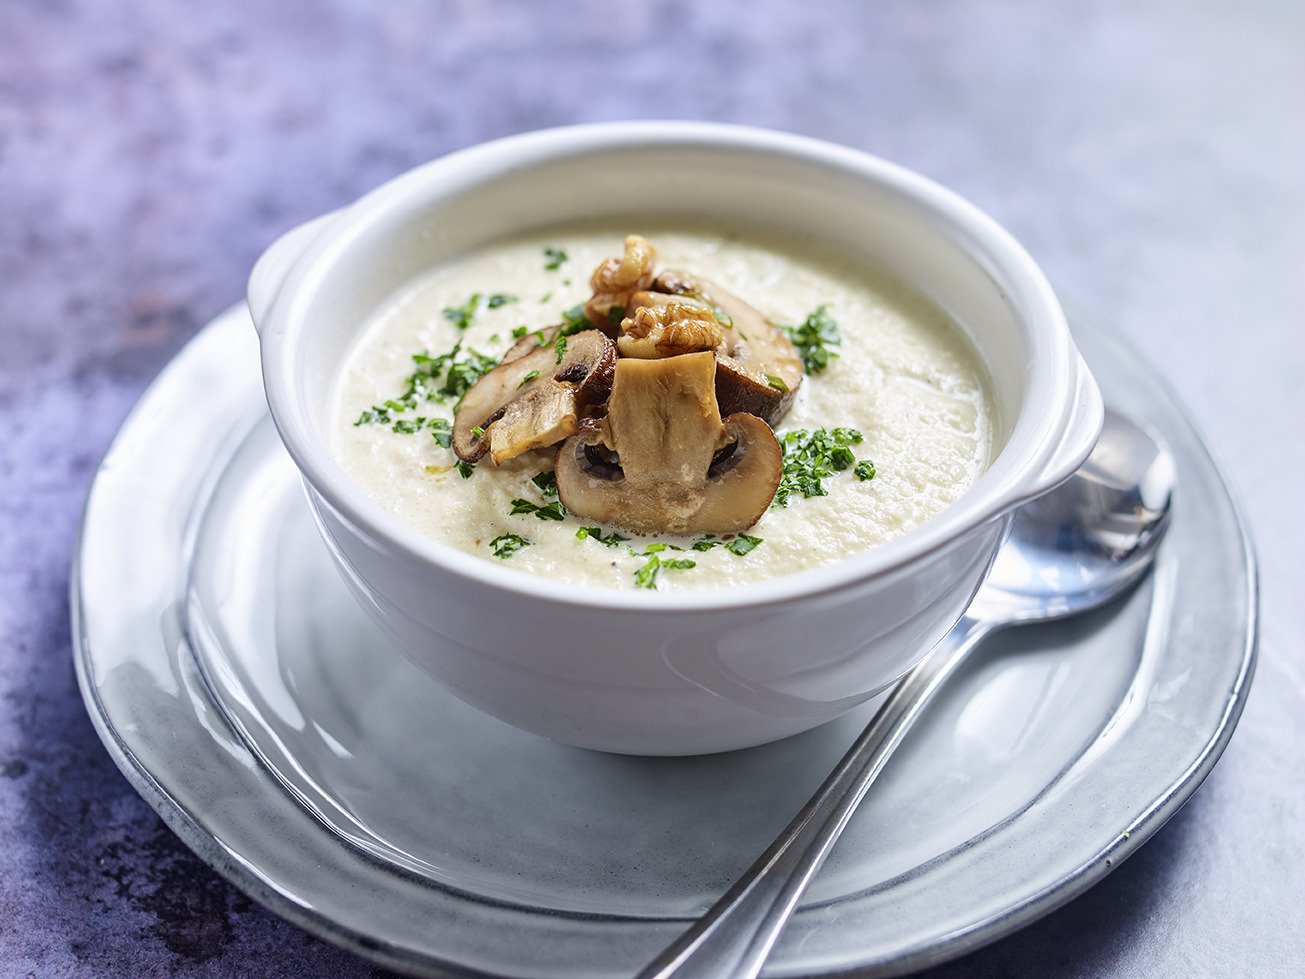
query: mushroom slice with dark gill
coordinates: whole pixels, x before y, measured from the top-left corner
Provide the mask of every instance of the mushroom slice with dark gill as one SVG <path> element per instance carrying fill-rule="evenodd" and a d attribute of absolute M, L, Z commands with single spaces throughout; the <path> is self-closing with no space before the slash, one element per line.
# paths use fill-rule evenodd
<path fill-rule="evenodd" d="M 744 412 L 758 416 L 771 425 L 777 425 L 789 408 L 804 377 L 803 365 L 798 351 L 782 330 L 745 301 L 711 282 L 683 271 L 667 269 L 657 276 L 652 285 L 657 292 L 693 298 L 716 310 L 723 329 L 723 340 L 717 351 L 716 393 L 721 414 Z"/>
<path fill-rule="evenodd" d="M 464 397 L 455 412 L 452 447 L 461 460 L 475 463 L 487 453 L 496 466 L 529 450 L 552 445 L 578 432 L 585 409 L 602 402 L 610 391 L 617 352 L 612 341 L 594 329 L 568 336 L 564 348 L 555 344 L 539 348 L 500 365 L 480 377 Z"/>
<path fill-rule="evenodd" d="M 755 523 L 771 503 L 782 475 L 783 455 L 771 427 L 753 415 L 737 413 L 722 420 L 715 400 L 715 353 L 707 351 L 657 359 L 623 358 L 617 362 L 606 418 L 591 423 L 559 447 L 555 468 L 559 497 L 569 513 L 639 533 L 722 534 L 740 532 Z"/>

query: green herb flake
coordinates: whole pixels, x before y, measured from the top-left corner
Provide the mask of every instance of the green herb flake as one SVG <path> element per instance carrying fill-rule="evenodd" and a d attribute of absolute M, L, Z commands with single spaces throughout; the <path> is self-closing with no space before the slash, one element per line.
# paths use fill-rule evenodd
<path fill-rule="evenodd" d="M 696 562 L 690 559 L 664 559 L 659 555 L 667 549 L 668 545 L 660 544 L 652 544 L 642 554 L 648 559 L 643 566 L 635 572 L 635 586 L 656 591 L 658 578 L 663 569 L 684 570 L 696 567 Z"/>
<path fill-rule="evenodd" d="M 828 367 L 830 359 L 839 355 L 829 347 L 841 345 L 841 335 L 837 323 L 829 314 L 829 304 L 820 304 L 798 327 L 786 326 L 782 327 L 799 352 L 807 375 L 819 374 Z"/>
<path fill-rule="evenodd" d="M 390 421 L 389 413 L 385 409 L 374 407 L 373 408 L 363 411 L 358 419 L 354 424 L 355 428 L 366 424 L 384 424 Z"/>
<path fill-rule="evenodd" d="M 530 479 L 545 499 L 556 498 L 558 493 L 556 479 L 554 472 L 550 471 L 545 471 L 537 474 Z"/>
<path fill-rule="evenodd" d="M 525 374 L 518 386 L 519 389 L 540 376 L 540 370 L 533 370 Z"/>
<path fill-rule="evenodd" d="M 485 428 L 478 426 L 474 426 L 471 430 L 472 437 L 478 439 L 485 434 Z"/>
<path fill-rule="evenodd" d="M 567 350 L 568 342 L 566 335 L 558 338 L 555 344 L 556 357 L 555 364 L 560 366 Z"/>
<path fill-rule="evenodd" d="M 620 326 L 625 317 L 625 311 L 623 307 L 615 306 L 608 307 L 607 318 L 611 325 Z"/>
<path fill-rule="evenodd" d="M 489 296 L 486 305 L 491 309 L 497 309 L 507 304 L 519 301 L 516 296 L 504 293 L 496 293 Z"/>
<path fill-rule="evenodd" d="M 568 255 L 564 250 L 552 247 L 546 247 L 543 249 L 546 260 L 544 267 L 546 271 L 554 271 L 560 268 L 562 264 L 568 261 Z"/>
<path fill-rule="evenodd" d="M 510 512 L 512 515 L 527 514 L 532 514 L 541 520 L 547 520 L 562 521 L 565 516 L 565 510 L 557 500 L 542 506 L 521 498 L 512 500 L 512 508 Z"/>
<path fill-rule="evenodd" d="M 749 553 L 764 541 L 761 538 L 745 534 L 739 534 L 724 545 L 726 549 L 736 556 L 743 556 Z"/>
<path fill-rule="evenodd" d="M 461 330 L 465 330 L 470 326 L 481 303 L 482 295 L 478 292 L 473 294 L 466 303 L 459 307 L 447 307 L 442 310 L 443 316 Z"/>
<path fill-rule="evenodd" d="M 501 559 L 506 559 L 524 547 L 530 546 L 533 542 L 517 534 L 504 534 L 493 539 L 489 545 L 494 555 Z"/>
<path fill-rule="evenodd" d="M 601 527 L 580 527 L 575 534 L 578 540 L 590 539 L 610 548 L 630 540 L 614 530 L 604 535 Z"/>
<path fill-rule="evenodd" d="M 529 331 L 528 326 L 524 324 L 515 327 L 512 331 L 512 337 L 518 340 L 524 338 Z"/>
<path fill-rule="evenodd" d="M 713 534 L 705 534 L 694 542 L 691 546 L 693 550 L 702 552 L 709 551 L 717 547 L 723 547 L 737 556 L 743 556 L 749 553 L 763 542 L 762 538 L 744 534 L 737 535 L 728 540 L 722 539 Z"/>
<path fill-rule="evenodd" d="M 873 479 L 876 474 L 876 468 L 874 463 L 869 460 L 862 460 L 856 464 L 853 471 L 855 476 L 860 480 L 865 481 Z"/>
<path fill-rule="evenodd" d="M 474 464 L 469 463 L 460 460 L 456 465 L 458 471 L 462 478 L 467 479 L 471 478 L 475 468 Z"/>
<path fill-rule="evenodd" d="M 434 439 L 440 446 L 446 449 L 451 447 L 452 432 L 450 420 L 443 418 L 433 418 L 428 424 Z"/>
<path fill-rule="evenodd" d="M 837 427 L 832 429 L 798 430 L 786 433 L 779 439 L 784 458 L 782 477 L 771 508 L 784 508 L 795 493 L 808 497 L 829 495 L 822 480 L 855 465 L 855 457 L 849 446 L 860 443 L 864 439 L 858 430 L 848 427 Z"/>
<path fill-rule="evenodd" d="M 776 375 L 766 373 L 765 377 L 769 386 L 783 392 L 787 392 L 789 388 L 786 382 L 781 378 Z"/>
<path fill-rule="evenodd" d="M 447 419 L 421 417 L 403 418 L 395 417 L 412 411 L 422 404 L 430 402 L 445 404 L 451 401 L 459 402 L 468 389 L 485 373 L 497 365 L 497 360 L 472 350 L 463 352 L 461 340 L 450 351 L 436 356 L 425 353 L 412 355 L 415 370 L 407 378 L 404 392 L 362 412 L 354 425 L 387 424 L 398 434 L 411 434 L 422 430 L 423 426 L 431 428 L 439 441 L 442 431 L 447 430 Z"/>
<path fill-rule="evenodd" d="M 577 304 L 562 313 L 563 323 L 560 332 L 560 336 L 568 336 L 581 331 L 591 329 L 592 325 L 586 315 L 583 304 Z"/>
<path fill-rule="evenodd" d="M 418 416 L 413 418 L 402 418 L 394 422 L 392 426 L 392 431 L 399 434 L 413 434 L 420 431 L 424 427 L 427 420 L 424 416 Z"/>

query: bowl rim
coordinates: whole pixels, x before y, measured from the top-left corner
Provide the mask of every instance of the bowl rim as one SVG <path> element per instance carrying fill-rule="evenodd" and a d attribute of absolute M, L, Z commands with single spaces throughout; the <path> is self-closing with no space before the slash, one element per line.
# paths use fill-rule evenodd
<path fill-rule="evenodd" d="M 507 136 L 453 152 L 398 175 L 328 217 L 290 266 L 258 326 L 264 386 L 273 422 L 311 493 L 357 531 L 408 559 L 505 595 L 585 609 L 702 613 L 784 604 L 828 594 L 897 573 L 995 519 L 1051 485 L 1030 485 L 1051 466 L 1087 374 L 1051 285 L 1033 259 L 1009 233 L 979 208 L 927 177 L 871 154 L 809 137 L 746 126 L 702 122 L 644 121 L 579 124 Z M 1028 365 L 1024 406 L 1010 422 L 1010 436 L 989 467 L 960 499 L 917 527 L 879 546 L 820 566 L 730 588 L 660 592 L 561 582 L 492 562 L 416 531 L 365 494 L 348 476 L 300 413 L 295 356 L 303 341 L 306 305 L 355 235 L 395 215 L 442 184 L 452 190 L 541 164 L 632 146 L 744 150 L 830 168 L 868 180 L 926 208 L 1006 274 L 1020 294 L 1007 300 L 1028 310 L 1023 320 L 1043 326 L 1025 333 L 1025 348 L 1042 345 Z M 1028 459 L 1001 483 L 999 467 L 1023 425 Z M 1045 400 L 1042 418 L 1027 417 L 1036 394 Z M 1067 475 L 1082 459 L 1060 465 Z"/>

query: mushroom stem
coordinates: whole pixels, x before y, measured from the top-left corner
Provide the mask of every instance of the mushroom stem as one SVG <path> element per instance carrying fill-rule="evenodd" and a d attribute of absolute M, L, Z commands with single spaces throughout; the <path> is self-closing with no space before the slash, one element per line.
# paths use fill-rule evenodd
<path fill-rule="evenodd" d="M 622 359 L 617 361 L 607 417 L 562 444 L 555 467 L 560 498 L 570 512 L 640 533 L 729 533 L 744 530 L 758 520 L 772 500 L 782 473 L 782 452 L 770 427 L 754 416 L 739 413 L 722 420 L 715 398 L 715 354 L 706 351 L 658 359 Z M 602 449 L 615 454 L 615 461 L 603 456 Z M 714 466 L 723 454 L 730 458 Z"/>

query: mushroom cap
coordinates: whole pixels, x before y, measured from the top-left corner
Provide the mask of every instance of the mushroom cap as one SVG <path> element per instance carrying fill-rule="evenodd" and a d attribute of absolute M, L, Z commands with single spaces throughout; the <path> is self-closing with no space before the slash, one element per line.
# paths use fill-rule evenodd
<path fill-rule="evenodd" d="M 720 410 L 724 415 L 740 412 L 756 415 L 774 427 L 789 409 L 805 375 L 800 355 L 786 334 L 747 302 L 714 283 L 681 270 L 664 270 L 653 282 L 653 288 L 659 292 L 694 298 L 723 313 L 723 340 L 717 351 L 716 393 Z"/>
<path fill-rule="evenodd" d="M 559 352 L 556 344 L 539 347 L 507 360 L 480 377 L 463 398 L 455 411 L 452 446 L 458 457 L 467 462 L 478 462 L 487 452 L 496 466 L 528 450 L 554 444 L 579 431 L 583 411 L 605 399 L 610 389 L 617 354 L 613 342 L 596 330 L 586 330 L 566 338 L 566 346 Z"/>
<path fill-rule="evenodd" d="M 616 365 L 607 418 L 591 423 L 560 446 L 555 464 L 559 497 L 570 513 L 640 533 L 735 533 L 755 524 L 772 501 L 782 475 L 783 453 L 769 425 L 755 416 L 738 413 L 722 420 L 715 400 L 715 354 L 707 351 L 657 359 L 621 359 Z"/>

